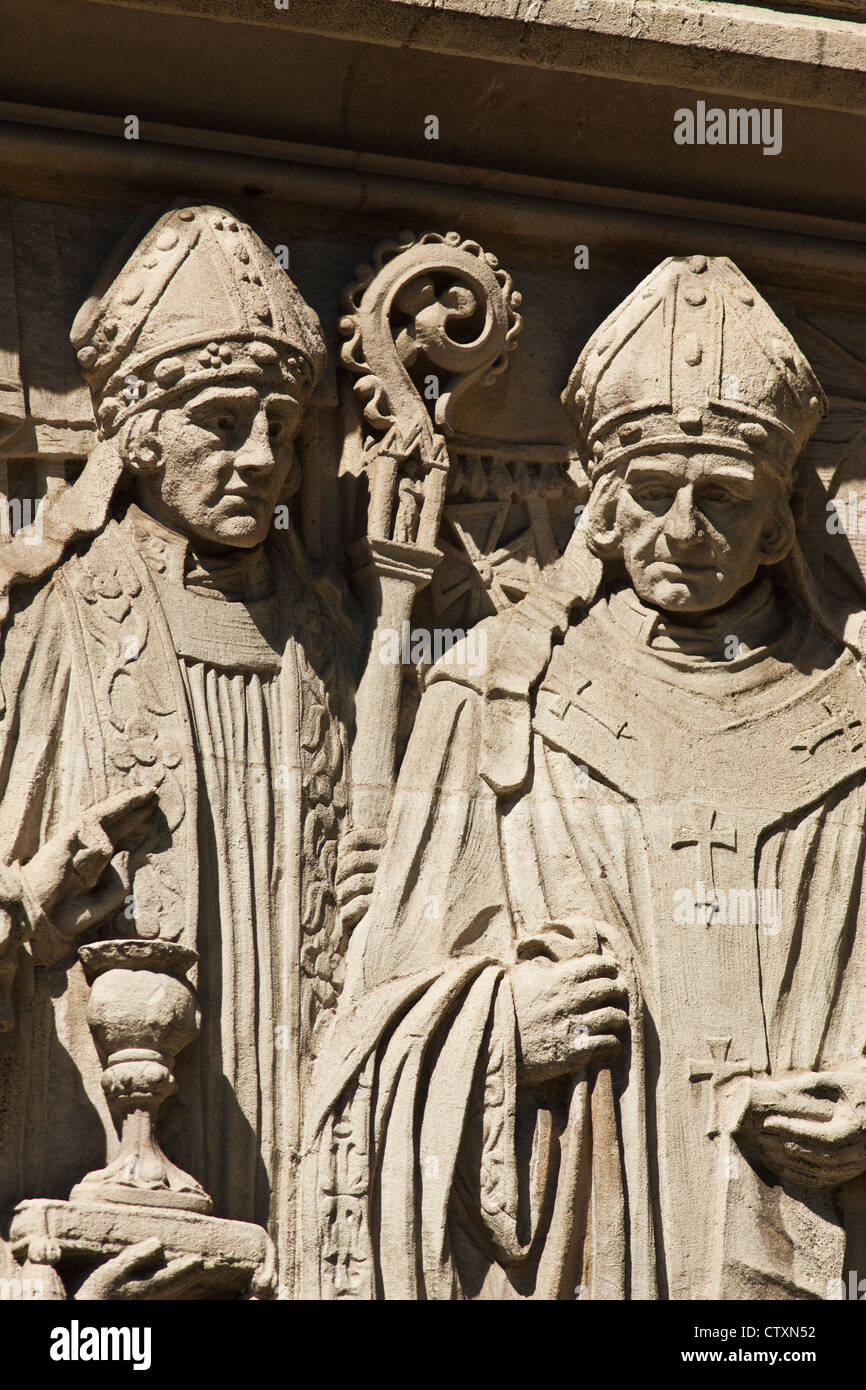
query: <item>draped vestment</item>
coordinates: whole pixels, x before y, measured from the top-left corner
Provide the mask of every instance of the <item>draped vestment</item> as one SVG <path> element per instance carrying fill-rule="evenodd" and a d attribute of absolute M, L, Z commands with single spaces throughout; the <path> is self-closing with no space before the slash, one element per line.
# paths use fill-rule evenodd
<path fill-rule="evenodd" d="M 129 864 L 130 890 L 124 907 L 99 936 L 160 935 L 195 947 L 202 1034 L 177 1060 L 178 1092 L 165 1106 L 159 1128 L 170 1157 L 199 1180 L 213 1199 L 215 1214 L 265 1224 L 277 1242 L 281 1285 L 291 1293 L 296 1275 L 295 1194 L 301 1099 L 318 1022 L 335 1001 L 343 965 L 332 887 L 336 845 L 345 799 L 345 732 L 336 708 L 335 641 L 324 606 L 306 577 L 295 543 L 275 532 L 263 549 L 234 553 L 222 570 L 204 572 L 183 539 L 132 507 L 77 555 L 70 557 L 9 623 L 0 677 L 7 706 L 0 727 L 0 856 L 25 862 L 64 820 L 134 781 L 159 783 L 159 811 L 153 831 Z M 118 1142 L 100 1085 L 101 1068 L 85 1017 L 88 990 L 72 942 L 45 930 L 23 956 L 18 982 L 18 1026 L 0 1052 L 0 1209 L 32 1196 L 64 1196 L 87 1171 L 101 1167 Z"/>
<path fill-rule="evenodd" d="M 858 664 L 764 579 L 718 630 L 679 640 L 626 589 L 603 597 L 568 626 L 524 704 L 508 700 L 496 780 L 488 775 L 497 704 L 459 661 L 437 668 L 424 696 L 398 785 L 371 911 L 350 944 L 346 987 L 318 1066 L 304 1156 L 306 1235 L 322 1252 L 307 1291 L 316 1296 L 411 1298 L 827 1298 L 829 1281 L 866 1265 L 865 1182 L 818 1194 L 781 1183 L 738 1148 L 734 1115 L 748 1078 L 834 1068 L 863 1069 L 866 1046 L 866 911 L 862 891 L 866 772 L 866 689 Z M 521 941 L 568 919 L 594 922 L 604 950 L 619 962 L 629 990 L 630 1035 L 612 1070 L 530 1086 L 522 1081 L 509 965 L 520 956 Z M 493 669 L 510 614 L 488 625 Z M 723 650 L 726 633 L 740 634 L 738 649 Z"/>

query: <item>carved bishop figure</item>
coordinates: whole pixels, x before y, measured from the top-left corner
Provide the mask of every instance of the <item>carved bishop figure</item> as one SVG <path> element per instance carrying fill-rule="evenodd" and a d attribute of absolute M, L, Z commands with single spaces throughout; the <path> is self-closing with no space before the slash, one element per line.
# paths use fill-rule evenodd
<path fill-rule="evenodd" d="M 831 629 L 796 539 L 792 505 L 799 459 L 827 404 L 808 363 L 766 302 L 728 259 L 696 256 L 665 260 L 601 326 L 582 352 L 564 397 L 593 488 L 582 523 L 551 582 L 487 625 L 488 670 L 433 668 L 401 772 L 372 908 L 350 946 L 346 986 L 319 1072 L 307 1146 L 308 1232 L 322 1250 L 315 1291 L 367 1297 L 827 1298 L 845 1271 L 866 1264 L 866 939 L 862 852 L 866 797 L 862 652 Z"/>
<path fill-rule="evenodd" d="M 80 480 L 46 521 L 45 553 L 51 559 L 67 541 L 60 564 L 36 584 L 13 591 L 0 674 L 6 708 L 0 726 L 0 890 L 3 906 L 4 1051 L 0 1065 L 0 1207 L 30 1198 L 66 1197 L 75 1181 L 102 1165 L 117 1141 L 100 1083 L 102 1068 L 85 1016 L 88 989 L 75 951 L 83 938 L 157 937 L 197 952 L 201 1038 L 179 1058 L 177 1096 L 165 1106 L 163 1141 L 172 1160 L 206 1189 L 217 1215 L 267 1226 L 277 1246 L 280 1284 L 291 1294 L 296 1271 L 295 1186 L 301 1099 L 317 1018 L 334 1003 L 342 961 L 332 893 L 336 844 L 344 800 L 345 737 L 338 711 L 343 689 L 332 632 L 341 622 L 312 582 L 301 546 L 285 524 L 300 474 L 294 439 L 326 358 L 318 321 L 254 231 L 219 207 L 181 206 L 163 216 L 130 256 L 109 270 L 75 321 L 71 338 L 92 393 L 99 441 Z M 144 1202 L 166 1199 L 142 1172 L 127 1175 Z"/>

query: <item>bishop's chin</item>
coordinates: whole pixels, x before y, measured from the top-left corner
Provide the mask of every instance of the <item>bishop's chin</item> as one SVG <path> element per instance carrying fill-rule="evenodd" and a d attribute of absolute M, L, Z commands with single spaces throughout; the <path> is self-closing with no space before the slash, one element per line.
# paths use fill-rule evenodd
<path fill-rule="evenodd" d="M 713 579 L 707 582 L 697 584 L 691 583 L 686 580 L 663 579 L 655 583 L 643 586 L 637 590 L 639 598 L 649 606 L 674 614 L 696 614 L 712 610 L 724 605 L 725 597 L 720 595 L 717 582 Z"/>
<path fill-rule="evenodd" d="M 270 526 L 271 516 L 261 517 L 246 514 L 219 518 L 211 527 L 211 539 L 213 543 L 241 548 L 254 548 L 266 539 Z"/>

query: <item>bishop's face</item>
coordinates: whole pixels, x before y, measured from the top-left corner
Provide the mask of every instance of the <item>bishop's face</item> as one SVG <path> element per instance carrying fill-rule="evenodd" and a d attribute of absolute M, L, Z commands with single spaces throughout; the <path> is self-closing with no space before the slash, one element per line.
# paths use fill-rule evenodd
<path fill-rule="evenodd" d="M 754 577 L 760 565 L 778 562 L 787 552 L 793 535 L 789 509 L 781 508 L 779 492 L 765 472 L 746 459 L 700 451 L 692 455 L 667 453 L 632 458 L 617 496 L 616 527 L 621 538 L 623 561 L 637 595 L 645 602 L 674 615 L 701 614 L 726 606 Z"/>
<path fill-rule="evenodd" d="M 156 461 L 152 469 L 139 471 L 135 494 L 140 506 L 165 524 L 190 536 L 202 546 L 219 549 L 229 547 L 252 548 L 266 539 L 278 503 L 295 468 L 294 439 L 301 420 L 301 406 L 279 386 L 270 387 L 257 379 L 236 378 L 205 387 L 159 414 L 156 430 Z"/>

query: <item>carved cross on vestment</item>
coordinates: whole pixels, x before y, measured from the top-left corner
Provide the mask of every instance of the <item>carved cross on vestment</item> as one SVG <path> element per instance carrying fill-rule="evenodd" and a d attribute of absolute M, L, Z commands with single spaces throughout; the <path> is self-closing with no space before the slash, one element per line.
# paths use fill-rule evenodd
<path fill-rule="evenodd" d="M 564 719 L 572 706 L 598 723 L 618 739 L 632 739 L 633 735 L 628 731 L 628 722 L 610 714 L 601 708 L 594 708 L 578 698 L 592 685 L 592 680 L 578 674 L 573 688 L 570 693 L 560 695 L 551 706 L 551 713 L 560 719 Z"/>
<path fill-rule="evenodd" d="M 828 717 L 817 725 L 801 733 L 791 745 L 792 750 L 801 752 L 801 761 L 806 761 L 815 754 L 818 748 L 829 739 L 840 736 L 847 739 L 850 753 L 856 752 L 863 745 L 864 733 L 862 722 L 849 707 L 834 710 L 829 700 L 823 698 L 821 705 Z"/>
<path fill-rule="evenodd" d="M 717 810 L 706 807 L 694 807 L 688 819 L 674 823 L 670 847 L 676 851 L 693 845 L 696 853 L 698 883 L 705 886 L 707 891 L 706 901 L 698 905 L 706 909 L 705 924 L 710 926 L 718 909 L 718 895 L 714 873 L 713 852 L 717 848 L 737 853 L 737 828 L 723 823 Z"/>
<path fill-rule="evenodd" d="M 743 1059 L 727 1059 L 732 1042 L 731 1036 L 707 1038 L 710 1058 L 689 1062 L 689 1079 L 693 1082 L 708 1082 L 706 1135 L 712 1138 L 720 1133 L 718 1111 L 717 1087 L 735 1077 L 752 1075 L 753 1069 L 751 1063 Z"/>

